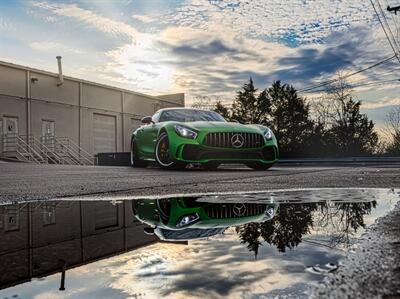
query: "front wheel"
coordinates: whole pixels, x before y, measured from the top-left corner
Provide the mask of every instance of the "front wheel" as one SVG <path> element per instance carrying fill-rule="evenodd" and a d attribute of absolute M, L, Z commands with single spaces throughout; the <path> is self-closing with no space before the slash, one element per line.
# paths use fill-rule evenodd
<path fill-rule="evenodd" d="M 146 167 L 147 165 L 147 163 L 141 159 L 139 158 L 138 153 L 137 145 L 135 141 L 133 140 L 132 139 L 131 146 L 131 160 L 130 158 L 131 166 L 134 167 Z"/>
<path fill-rule="evenodd" d="M 162 168 L 167 169 L 181 169 L 185 168 L 186 164 L 183 163 L 172 159 L 169 150 L 169 142 L 168 135 L 164 132 L 159 135 L 159 136 L 156 143 L 155 152 L 155 156 L 157 164 Z"/>
<path fill-rule="evenodd" d="M 255 170 L 266 170 L 273 166 L 273 163 L 268 163 L 254 162 L 249 162 L 244 164 L 247 166 Z"/>

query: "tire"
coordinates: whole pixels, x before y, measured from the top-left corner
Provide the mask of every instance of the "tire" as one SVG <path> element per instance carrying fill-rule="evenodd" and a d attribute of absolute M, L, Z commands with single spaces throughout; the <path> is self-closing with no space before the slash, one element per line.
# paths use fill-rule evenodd
<path fill-rule="evenodd" d="M 249 162 L 244 164 L 247 166 L 255 170 L 266 170 L 273 166 L 275 164 L 271 163 L 267 164 L 259 162 Z"/>
<path fill-rule="evenodd" d="M 176 170 L 185 168 L 186 164 L 175 160 L 172 158 L 169 152 L 169 141 L 167 133 L 163 132 L 162 132 L 157 139 L 156 145 L 155 148 L 155 159 L 160 168 L 172 170 Z"/>
<path fill-rule="evenodd" d="M 216 161 L 212 161 L 202 165 L 204 169 L 209 170 L 214 170 L 218 168 L 221 164 L 221 163 Z"/>
<path fill-rule="evenodd" d="M 137 152 L 138 152 L 136 142 L 133 140 L 132 139 L 131 146 L 131 160 L 130 158 L 131 166 L 134 167 L 139 167 L 144 168 L 147 166 L 147 162 L 145 161 L 144 161 L 138 157 Z"/>

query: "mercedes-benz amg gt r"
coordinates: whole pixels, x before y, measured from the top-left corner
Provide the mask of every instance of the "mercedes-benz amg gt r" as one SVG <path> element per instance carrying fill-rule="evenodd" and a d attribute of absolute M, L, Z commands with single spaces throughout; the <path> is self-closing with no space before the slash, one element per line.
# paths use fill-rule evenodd
<path fill-rule="evenodd" d="M 211 202 L 203 201 L 199 198 L 171 198 L 169 199 L 141 199 L 132 201 L 132 208 L 134 216 L 140 221 L 150 226 L 145 228 L 145 232 L 149 234 L 156 234 L 161 240 L 187 240 L 203 238 L 222 233 L 227 228 L 233 226 L 239 226 L 247 223 L 254 222 L 260 223 L 271 220 L 275 215 L 279 206 L 278 203 L 270 202 L 261 203 L 259 202 Z"/>
<path fill-rule="evenodd" d="M 228 122 L 220 115 L 214 111 L 186 108 L 167 108 L 159 110 L 152 116 L 144 117 L 141 121 L 145 124 L 133 132 L 131 142 L 131 165 L 135 167 L 146 167 L 150 161 L 155 161 L 161 168 L 172 169 L 184 168 L 188 164 L 201 164 L 207 169 L 215 169 L 223 162 L 236 163 L 242 163 L 254 169 L 263 170 L 270 168 L 278 159 L 278 148 L 277 141 L 272 131 L 264 125 L 254 124 L 246 125 L 234 122 Z"/>

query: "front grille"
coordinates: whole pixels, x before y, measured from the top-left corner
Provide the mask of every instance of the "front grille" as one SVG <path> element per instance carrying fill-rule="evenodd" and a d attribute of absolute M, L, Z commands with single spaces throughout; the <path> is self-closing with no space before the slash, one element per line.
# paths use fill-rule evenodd
<path fill-rule="evenodd" d="M 184 160 L 194 161 L 214 159 L 215 160 L 256 160 L 263 159 L 263 155 L 261 151 L 250 152 L 236 151 L 225 151 L 211 150 L 203 149 L 195 145 L 185 145 L 183 149 L 182 156 Z"/>
<path fill-rule="evenodd" d="M 241 149 L 256 148 L 263 146 L 264 142 L 263 135 L 256 133 L 246 133 L 224 132 L 217 132 L 215 133 L 209 133 L 204 137 L 203 143 L 205 146 L 223 148 L 236 148 L 232 144 L 232 137 L 237 134 L 243 137 L 243 145 L 240 147 Z"/>
<path fill-rule="evenodd" d="M 260 215 L 265 213 L 266 208 L 266 204 L 260 204 L 224 203 L 214 204 L 204 207 L 205 211 L 208 217 L 215 219 L 234 218 L 238 218 L 254 216 Z"/>
<path fill-rule="evenodd" d="M 266 147 L 262 149 L 256 149 L 252 151 L 225 150 L 209 149 L 204 148 L 194 145 L 186 145 L 183 147 L 182 156 L 183 160 L 194 161 L 205 160 L 209 160 L 209 159 L 225 161 L 234 160 L 260 160 L 273 161 L 277 158 L 275 146 Z"/>

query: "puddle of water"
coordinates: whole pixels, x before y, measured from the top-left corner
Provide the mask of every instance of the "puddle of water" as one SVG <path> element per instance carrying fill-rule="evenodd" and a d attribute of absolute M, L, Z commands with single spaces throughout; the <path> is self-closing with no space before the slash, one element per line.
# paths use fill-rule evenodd
<path fill-rule="evenodd" d="M 307 298 L 311 287 L 322 280 L 324 276 L 340 267 L 341 259 L 356 248 L 358 240 L 367 226 L 388 212 L 399 199 L 397 191 L 384 189 L 314 189 L 310 190 L 278 191 L 248 194 L 223 194 L 192 197 L 158 198 L 117 201 L 46 201 L 0 206 L 0 289 L 0 298 L 158 298 L 163 297 L 178 298 L 217 297 L 266 298 Z M 59 291 L 62 265 L 67 265 L 65 291 Z"/>

